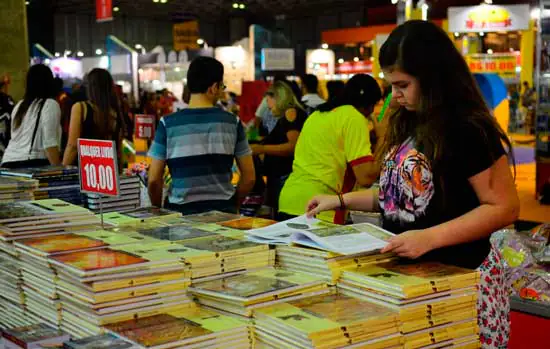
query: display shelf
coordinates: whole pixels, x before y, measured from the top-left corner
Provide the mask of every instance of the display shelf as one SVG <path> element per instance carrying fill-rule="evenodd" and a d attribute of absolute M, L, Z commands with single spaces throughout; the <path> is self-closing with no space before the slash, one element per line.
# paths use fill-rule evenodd
<path fill-rule="evenodd" d="M 536 301 L 528 300 L 523 299 L 517 296 L 511 296 L 511 310 L 521 312 L 527 314 L 533 315 L 550 319 L 550 304 L 548 304 Z"/>

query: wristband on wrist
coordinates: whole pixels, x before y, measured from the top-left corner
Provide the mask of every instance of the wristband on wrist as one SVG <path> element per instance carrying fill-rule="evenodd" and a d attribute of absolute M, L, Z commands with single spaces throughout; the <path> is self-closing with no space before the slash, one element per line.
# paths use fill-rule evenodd
<path fill-rule="evenodd" d="M 342 210 L 346 208 L 346 207 L 343 196 L 340 192 L 338 195 L 338 198 L 340 202 L 340 209 L 342 209 Z"/>

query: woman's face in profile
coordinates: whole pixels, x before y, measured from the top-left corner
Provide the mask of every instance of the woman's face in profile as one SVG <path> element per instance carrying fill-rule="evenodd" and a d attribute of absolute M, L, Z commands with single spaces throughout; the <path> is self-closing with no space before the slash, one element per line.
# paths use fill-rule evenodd
<path fill-rule="evenodd" d="M 266 100 L 268 108 L 275 114 L 276 110 L 276 99 L 271 95 L 267 95 Z"/>

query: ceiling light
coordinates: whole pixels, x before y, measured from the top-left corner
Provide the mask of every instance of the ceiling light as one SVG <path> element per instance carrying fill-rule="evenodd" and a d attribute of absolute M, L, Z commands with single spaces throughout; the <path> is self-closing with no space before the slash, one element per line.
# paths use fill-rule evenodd
<path fill-rule="evenodd" d="M 345 63 L 344 62 L 344 60 L 345 59 L 342 58 L 338 59 L 338 63 L 341 64 Z"/>
<path fill-rule="evenodd" d="M 198 38 L 200 39 L 197 39 L 197 44 L 199 45 L 203 45 L 204 44 L 204 40 L 202 38 Z"/>
<path fill-rule="evenodd" d="M 246 8 L 245 4 L 240 4 L 239 7 L 239 9 L 244 10 Z"/>
<path fill-rule="evenodd" d="M 46 64 L 47 65 L 51 63 L 51 60 L 47 58 L 44 60 L 45 65 Z"/>
<path fill-rule="evenodd" d="M 359 58 L 358 57 L 354 57 L 353 61 L 354 59 L 354 62 L 359 62 Z"/>
<path fill-rule="evenodd" d="M 72 52 L 69 50 L 65 50 L 64 55 L 66 56 L 71 55 Z"/>
<path fill-rule="evenodd" d="M 384 79 L 384 73 L 382 72 L 380 72 L 378 76 L 379 76 L 380 79 Z"/>
<path fill-rule="evenodd" d="M 180 67 L 176 67 L 174 70 L 176 71 L 174 72 L 180 72 L 181 70 L 181 68 Z"/>
<path fill-rule="evenodd" d="M 26 1 L 25 3 L 26 5 L 30 5 L 30 1 Z"/>
<path fill-rule="evenodd" d="M 141 49 L 144 47 L 140 44 L 136 44 L 135 47 L 137 49 Z"/>
<path fill-rule="evenodd" d="M 239 4 L 237 3 L 233 3 L 232 7 L 235 9 L 238 9 L 239 8 Z"/>
<path fill-rule="evenodd" d="M 154 3 L 158 3 L 160 1 L 158 0 L 153 0 Z"/>
<path fill-rule="evenodd" d="M 375 59 L 372 55 L 370 58 L 371 63 L 372 61 L 373 63 Z"/>
<path fill-rule="evenodd" d="M 167 0 L 160 0 L 160 2 L 164 4 L 167 3 Z"/>
<path fill-rule="evenodd" d="M 391 3 L 395 5 L 396 4 L 400 1 L 398 0 L 391 0 Z"/>
<path fill-rule="evenodd" d="M 488 49 L 487 52 L 489 54 L 493 54 L 493 50 L 492 49 Z"/>
<path fill-rule="evenodd" d="M 60 53 L 59 52 L 55 52 L 55 57 L 60 57 Z"/>
<path fill-rule="evenodd" d="M 484 3 L 487 4 L 491 4 L 494 2 L 491 0 L 484 0 Z"/>
<path fill-rule="evenodd" d="M 457 32 L 455 32 L 454 35 L 455 37 L 459 37 L 461 35 Z"/>
<path fill-rule="evenodd" d="M 139 68 L 138 71 L 139 74 L 141 74 L 145 71 L 141 68 Z"/>
<path fill-rule="evenodd" d="M 479 35 L 479 36 L 483 36 L 482 37 L 486 34 L 484 32 L 480 32 Z"/>
<path fill-rule="evenodd" d="M 422 3 L 421 9 L 426 11 L 427 10 L 429 9 L 429 5 L 425 3 L 423 5 Z"/>
<path fill-rule="evenodd" d="M 99 48 L 95 50 L 96 55 L 101 55 L 103 53 L 102 49 L 99 49 Z"/>
<path fill-rule="evenodd" d="M 113 6 L 113 11 L 115 12 L 119 12 L 120 8 L 119 10 L 119 7 L 115 6 L 114 8 Z"/>
<path fill-rule="evenodd" d="M 85 54 L 81 51 L 78 51 L 77 54 L 78 57 L 83 57 L 84 55 Z"/>
<path fill-rule="evenodd" d="M 324 43 L 321 45 L 322 49 L 328 49 L 329 45 L 326 43 Z"/>

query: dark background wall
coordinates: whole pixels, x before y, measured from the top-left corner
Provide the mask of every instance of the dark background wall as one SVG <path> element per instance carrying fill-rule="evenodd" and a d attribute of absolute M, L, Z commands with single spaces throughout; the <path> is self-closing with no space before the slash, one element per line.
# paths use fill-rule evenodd
<path fill-rule="evenodd" d="M 160 44 L 168 51 L 173 48 L 172 29 L 173 21 L 144 18 L 128 17 L 123 14 L 115 14 L 115 18 L 112 22 L 96 23 L 95 18 L 92 14 L 71 14 L 60 12 L 39 4 L 28 7 L 29 44 L 39 43 L 52 52 L 63 52 L 68 49 L 74 52 L 81 50 L 87 55 L 93 55 L 98 48 L 104 49 L 106 35 L 114 35 L 131 46 L 139 43 L 149 50 Z M 328 14 L 320 9 L 318 13 L 298 13 L 290 15 L 264 16 L 245 14 L 220 19 L 200 18 L 199 23 L 201 36 L 212 46 L 226 46 L 248 35 L 248 27 L 252 24 L 259 24 L 269 29 L 283 32 L 296 52 L 296 63 L 297 73 L 302 73 L 305 69 L 305 50 L 317 48 L 321 45 L 321 32 L 325 30 L 361 26 L 395 21 L 395 7 L 369 8 L 365 6 L 356 6 L 352 8 L 343 7 Z"/>

